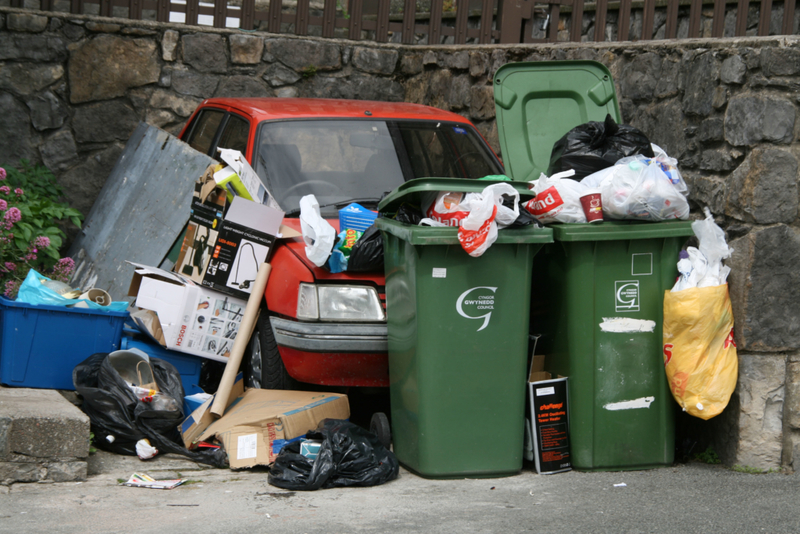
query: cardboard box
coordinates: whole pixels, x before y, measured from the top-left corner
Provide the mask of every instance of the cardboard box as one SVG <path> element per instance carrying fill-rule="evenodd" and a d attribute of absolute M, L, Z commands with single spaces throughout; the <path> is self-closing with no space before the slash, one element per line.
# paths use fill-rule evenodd
<path fill-rule="evenodd" d="M 545 356 L 534 354 L 530 369 L 527 387 L 528 406 L 526 422 L 526 445 L 525 458 L 534 461 L 537 474 L 552 474 L 571 470 L 569 432 L 568 381 L 566 377 L 553 378 L 549 372 L 544 371 Z M 536 344 L 534 341 L 534 353 Z"/>
<path fill-rule="evenodd" d="M 184 445 L 188 449 L 195 448 L 195 444 L 201 440 L 200 435 L 217 419 L 210 411 L 210 409 L 215 397 L 212 395 L 190 414 L 184 421 L 181 426 L 181 433 Z M 239 373 L 236 378 L 231 390 L 226 411 L 244 392 L 243 375 Z"/>
<path fill-rule="evenodd" d="M 223 214 L 226 207 L 226 195 L 224 190 L 216 188 L 216 184 L 213 179 L 213 167 L 209 167 L 204 175 L 195 185 L 195 192 L 192 200 L 190 216 L 182 241 L 181 251 L 172 271 L 185 275 L 197 283 L 201 283 L 216 243 L 223 219 Z"/>
<path fill-rule="evenodd" d="M 279 211 L 280 207 L 240 151 L 221 148 L 219 150 L 221 158 L 228 166 L 214 173 L 214 178 L 218 187 L 225 189 L 228 194 L 228 201 L 232 202 L 234 197 L 238 196 L 254 202 L 268 206 Z"/>
<path fill-rule="evenodd" d="M 226 362 L 239 328 L 246 304 L 245 300 L 226 295 L 198 285 L 186 277 L 156 268 L 130 262 L 135 268 L 128 295 L 136 297 L 135 306 L 156 312 L 164 336 L 160 339 L 157 332 L 139 319 L 135 319 L 138 325 L 157 341 L 168 348 L 222 362 Z"/>
<path fill-rule="evenodd" d="M 319 423 L 325 418 L 348 419 L 350 414 L 347 396 L 342 394 L 280 390 L 250 389 L 239 396 L 230 404 L 221 418 L 208 424 L 210 415 L 208 411 L 213 401 L 209 401 L 193 413 L 182 425 L 182 435 L 185 446 L 190 449 L 196 442 L 214 439 L 220 442 L 228 453 L 230 467 L 236 469 L 271 464 L 285 444 L 302 439 L 308 431 L 316 429 Z"/>
<path fill-rule="evenodd" d="M 217 239 L 201 283 L 205 287 L 241 298 L 247 299 L 252 290 L 252 285 L 255 280 L 259 266 L 266 261 L 280 232 L 284 212 L 235 196 L 223 220 Z"/>

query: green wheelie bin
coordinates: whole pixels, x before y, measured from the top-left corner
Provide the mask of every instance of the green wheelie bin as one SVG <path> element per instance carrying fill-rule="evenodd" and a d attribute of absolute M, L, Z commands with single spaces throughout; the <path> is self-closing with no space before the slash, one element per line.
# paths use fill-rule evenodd
<path fill-rule="evenodd" d="M 381 217 L 376 222 L 384 237 L 392 431 L 394 452 L 404 466 L 422 476 L 432 478 L 490 477 L 516 474 L 522 467 L 524 428 L 526 367 L 528 348 L 530 282 L 534 256 L 546 244 L 552 242 L 552 229 L 533 227 L 500 230 L 497 241 L 480 257 L 470 257 L 460 246 L 456 228 L 439 228 L 409 225 Z M 406 200 L 418 204 L 421 193 L 443 191 L 478 192 L 491 182 L 454 179 L 418 179 L 407 182 L 384 199 L 379 207 L 382 213 L 391 212 Z M 525 183 L 514 185 L 524 195 L 530 196 Z"/>
<path fill-rule="evenodd" d="M 547 370 L 569 378 L 570 441 L 572 467 L 581 470 L 613 470 L 649 468 L 673 464 L 674 457 L 675 404 L 666 379 L 662 349 L 663 295 L 675 284 L 679 252 L 687 237 L 693 235 L 690 221 L 654 223 L 606 221 L 600 225 L 580 224 L 553 225 L 555 244 L 547 246 L 534 265 L 532 288 L 532 325 L 542 336 L 539 341 L 540 353 L 546 355 Z"/>
<path fill-rule="evenodd" d="M 572 467 L 578 469 L 633 469 L 671 464 L 674 454 L 674 404 L 666 381 L 661 347 L 663 293 L 675 283 L 679 250 L 691 232 L 690 222 L 676 221 L 653 223 L 607 221 L 599 224 L 553 225 L 555 242 L 537 255 L 532 280 L 532 332 L 542 334 L 536 352 L 546 355 L 546 371 L 569 378 L 570 443 Z M 573 128 L 589 121 L 603 122 L 608 114 L 619 124 L 621 117 L 611 74 L 604 65 L 591 61 L 547 61 L 505 64 L 494 75 L 494 92 L 499 139 L 507 175 L 518 181 L 536 180 L 542 172 L 547 173 L 554 143 Z"/>

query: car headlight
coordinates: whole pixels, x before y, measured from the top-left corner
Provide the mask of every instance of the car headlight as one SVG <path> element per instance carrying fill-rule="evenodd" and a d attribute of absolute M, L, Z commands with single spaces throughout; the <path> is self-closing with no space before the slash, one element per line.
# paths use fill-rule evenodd
<path fill-rule="evenodd" d="M 297 318 L 303 320 L 338 321 L 370 322 L 386 320 L 377 291 L 373 288 L 364 286 L 320 285 L 302 283 L 299 289 L 297 311 Z"/>

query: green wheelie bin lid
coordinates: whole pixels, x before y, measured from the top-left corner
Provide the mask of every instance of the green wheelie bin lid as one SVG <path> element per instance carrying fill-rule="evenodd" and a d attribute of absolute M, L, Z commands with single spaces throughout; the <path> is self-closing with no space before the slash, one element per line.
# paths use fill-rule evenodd
<path fill-rule="evenodd" d="M 577 60 L 509 63 L 501 67 L 494 76 L 494 94 L 499 141 L 506 174 L 516 181 L 525 182 L 539 178 L 540 173 L 548 171 L 552 149 L 556 141 L 573 128 L 589 121 L 604 121 L 608 114 L 619 123 L 621 118 L 613 81 L 609 70 L 599 62 Z"/>

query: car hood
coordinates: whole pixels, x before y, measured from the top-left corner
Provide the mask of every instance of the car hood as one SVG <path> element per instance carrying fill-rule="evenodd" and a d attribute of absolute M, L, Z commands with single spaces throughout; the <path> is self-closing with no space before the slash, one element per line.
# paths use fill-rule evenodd
<path fill-rule="evenodd" d="M 371 273 L 357 272 L 359 273 L 332 273 L 326 269 L 318 267 L 307 258 L 305 251 L 305 244 L 302 236 L 299 236 L 291 238 L 283 239 L 282 242 L 296 257 L 306 265 L 313 274 L 316 280 L 349 282 L 350 281 L 369 281 L 381 287 L 385 285 L 385 277 L 383 271 Z M 302 232 L 299 218 L 284 218 L 282 224 L 298 232 Z M 325 219 L 338 233 L 339 229 L 339 223 L 338 219 Z"/>

